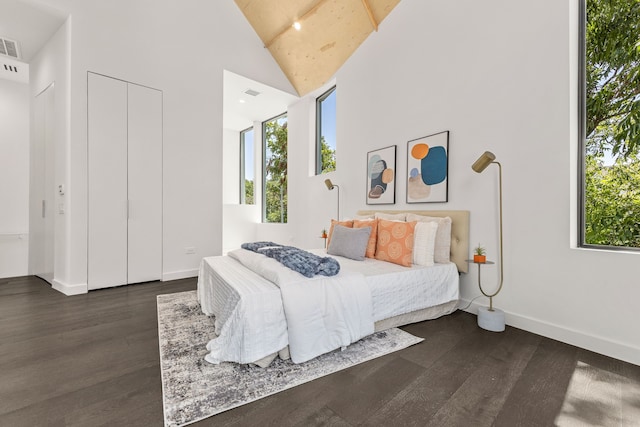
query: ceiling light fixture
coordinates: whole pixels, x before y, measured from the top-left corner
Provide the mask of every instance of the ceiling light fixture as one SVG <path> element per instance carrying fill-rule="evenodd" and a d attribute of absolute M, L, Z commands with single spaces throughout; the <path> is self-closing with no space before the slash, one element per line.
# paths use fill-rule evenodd
<path fill-rule="evenodd" d="M 292 26 L 294 26 L 292 27 L 298 31 L 300 31 L 301 27 L 301 25 L 299 21 L 295 21 Z"/>

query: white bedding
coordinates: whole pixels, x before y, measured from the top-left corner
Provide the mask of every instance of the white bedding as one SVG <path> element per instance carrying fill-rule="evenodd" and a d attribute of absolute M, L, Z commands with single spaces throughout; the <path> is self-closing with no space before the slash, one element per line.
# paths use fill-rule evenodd
<path fill-rule="evenodd" d="M 373 322 L 456 300 L 459 295 L 459 275 L 454 263 L 438 264 L 432 267 L 414 266 L 410 268 L 368 258 L 361 262 L 335 256 L 342 268 L 332 287 L 324 276 L 307 279 L 266 256 L 243 250 L 226 255 L 202 259 L 198 283 L 198 296 L 204 313 L 216 316 L 216 332 L 220 335 L 208 344 L 209 354 L 205 357 L 209 362 L 232 361 L 240 363 L 250 363 L 277 352 L 289 344 L 293 361 L 297 363 L 356 341 L 363 336 L 373 333 Z M 361 304 L 363 288 L 371 295 L 371 322 L 364 317 L 359 317 L 359 322 L 350 315 L 345 319 L 334 312 L 361 311 L 366 317 L 367 307 Z M 263 277 L 244 267 L 236 258 L 242 258 L 267 277 Z M 345 296 L 335 293 L 344 289 L 356 291 Z M 300 284 L 300 278 L 315 283 L 311 287 Z M 355 310 L 344 305 L 349 301 L 355 304 Z M 311 251 L 324 256 L 325 250 Z M 274 263 L 280 268 L 264 267 Z M 301 348 L 294 357 L 294 347 Z M 343 323 L 348 320 L 354 327 Z"/>
<path fill-rule="evenodd" d="M 339 262 L 342 269 L 355 272 L 359 272 L 365 275 L 365 279 L 372 293 L 374 322 L 459 299 L 459 274 L 455 263 L 437 263 L 433 266 L 422 266 L 414 265 L 410 268 L 391 263 L 368 258 L 363 261 L 358 261 L 338 256 L 334 256 Z M 309 251 L 319 255 L 326 254 L 323 249 Z"/>
<path fill-rule="evenodd" d="M 208 315 L 215 315 L 215 332 L 218 336 L 207 344 L 208 353 L 204 359 L 211 363 L 219 363 L 223 361 L 232 361 L 240 363 L 251 363 L 280 350 L 288 345 L 287 327 L 279 288 L 269 281 L 243 266 L 233 258 L 221 256 L 204 258 L 201 262 L 198 281 L 198 298 L 203 312 Z"/>
<path fill-rule="evenodd" d="M 293 362 L 301 363 L 337 348 L 346 346 L 374 332 L 371 293 L 365 281 L 363 274 L 341 269 L 340 273 L 331 277 L 317 275 L 312 278 L 308 278 L 284 266 L 276 260 L 248 250 L 239 249 L 228 253 L 229 257 L 234 258 L 251 270 L 276 284 L 280 289 L 288 329 L 289 351 Z"/>

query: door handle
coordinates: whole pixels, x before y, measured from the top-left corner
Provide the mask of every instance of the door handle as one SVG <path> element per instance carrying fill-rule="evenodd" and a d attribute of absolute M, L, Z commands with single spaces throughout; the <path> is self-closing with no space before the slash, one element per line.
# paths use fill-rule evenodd
<path fill-rule="evenodd" d="M 44 213 L 46 212 L 45 209 L 45 205 L 46 201 L 44 200 L 42 200 L 42 218 L 45 218 L 46 214 Z"/>

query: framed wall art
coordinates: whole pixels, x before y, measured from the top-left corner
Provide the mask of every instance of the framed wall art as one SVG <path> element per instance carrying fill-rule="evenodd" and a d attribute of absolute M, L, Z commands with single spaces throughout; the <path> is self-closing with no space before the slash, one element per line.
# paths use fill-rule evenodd
<path fill-rule="evenodd" d="M 448 201 L 448 151 L 449 131 L 445 131 L 410 141 L 407 146 L 407 180 L 406 203 L 431 203 Z"/>
<path fill-rule="evenodd" d="M 396 157 L 396 145 L 372 151 L 367 153 L 367 170 L 366 203 L 371 205 L 376 204 L 395 204 L 395 179 Z"/>

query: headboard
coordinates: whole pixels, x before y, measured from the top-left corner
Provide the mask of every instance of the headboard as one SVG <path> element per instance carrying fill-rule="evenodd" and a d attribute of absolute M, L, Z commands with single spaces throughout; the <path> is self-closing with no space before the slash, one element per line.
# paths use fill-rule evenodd
<path fill-rule="evenodd" d="M 469 268 L 469 263 L 465 260 L 469 259 L 469 222 L 470 212 L 466 210 L 369 210 L 362 210 L 357 212 L 357 215 L 371 215 L 376 212 L 393 213 L 411 213 L 419 215 L 438 217 L 450 217 L 452 221 L 451 252 L 451 261 L 457 265 L 459 273 L 467 273 Z"/>

